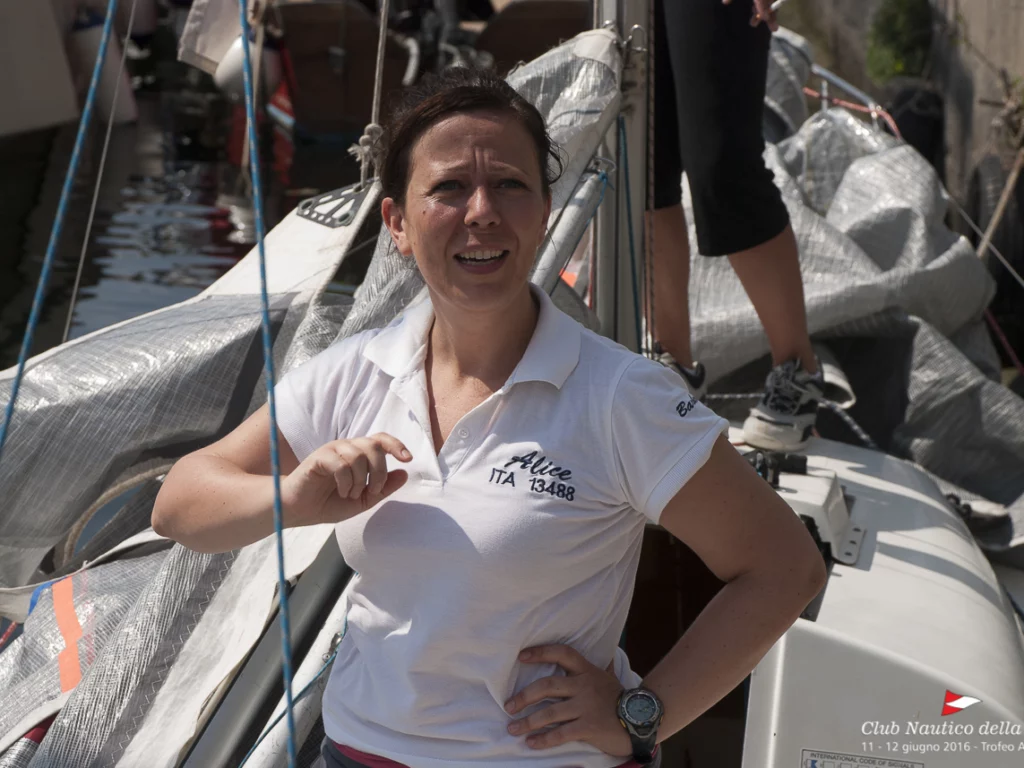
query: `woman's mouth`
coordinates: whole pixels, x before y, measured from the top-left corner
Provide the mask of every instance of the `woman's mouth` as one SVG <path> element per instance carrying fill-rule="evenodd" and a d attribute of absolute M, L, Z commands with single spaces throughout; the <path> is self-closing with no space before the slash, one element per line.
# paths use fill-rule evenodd
<path fill-rule="evenodd" d="M 476 273 L 485 273 L 497 270 L 509 254 L 509 250 L 475 250 L 461 253 L 455 255 L 456 261 L 469 271 Z"/>

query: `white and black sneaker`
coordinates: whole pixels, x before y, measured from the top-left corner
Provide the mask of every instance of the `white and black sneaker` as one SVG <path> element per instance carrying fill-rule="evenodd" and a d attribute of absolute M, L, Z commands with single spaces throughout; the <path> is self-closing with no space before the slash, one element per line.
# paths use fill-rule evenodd
<path fill-rule="evenodd" d="M 815 424 L 819 401 L 824 395 L 824 381 L 820 372 L 813 375 L 804 370 L 798 360 L 789 360 L 773 368 L 767 377 L 764 395 L 758 405 L 752 409 L 742 428 L 747 445 L 768 450 L 789 451 L 800 449 L 808 442 Z"/>
<path fill-rule="evenodd" d="M 702 363 L 696 362 L 694 368 L 688 368 L 682 365 L 669 353 L 663 350 L 657 343 L 654 348 L 655 360 L 679 374 L 683 378 L 690 393 L 696 400 L 703 401 L 707 391 L 707 381 L 706 370 Z"/>

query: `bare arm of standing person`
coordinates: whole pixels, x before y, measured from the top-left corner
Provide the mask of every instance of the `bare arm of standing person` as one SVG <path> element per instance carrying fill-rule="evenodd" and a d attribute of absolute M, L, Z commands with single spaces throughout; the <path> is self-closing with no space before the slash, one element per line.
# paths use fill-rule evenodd
<path fill-rule="evenodd" d="M 154 531 L 199 552 L 222 552 L 242 547 L 272 534 L 274 493 L 271 469 L 269 408 L 264 405 L 224 438 L 179 460 L 166 476 L 153 508 L 152 523 Z M 278 431 L 283 521 L 285 528 L 326 523 L 335 523 L 369 509 L 403 485 L 408 476 L 401 470 L 387 471 L 386 455 L 406 463 L 412 457 L 401 442 L 387 434 L 328 442 L 300 462 L 282 434 Z"/>
<path fill-rule="evenodd" d="M 772 32 L 778 31 L 779 26 L 777 20 L 776 13 L 772 9 L 773 0 L 753 0 L 754 7 L 751 22 L 751 26 L 755 26 L 764 21 Z M 723 4 L 727 5 L 731 4 L 732 0 L 722 0 Z"/>
<path fill-rule="evenodd" d="M 719 579 L 726 583 L 669 652 L 642 682 L 663 701 L 665 715 L 657 734 L 660 743 L 705 712 L 743 680 L 824 586 L 827 574 L 820 553 L 797 515 L 722 436 L 718 438 L 707 461 L 663 509 L 659 524 L 688 545 Z M 526 649 L 525 663 L 558 663 L 568 674 L 540 679 L 515 694 L 508 709 L 512 714 L 547 698 L 565 699 L 520 720 L 511 733 L 526 735 L 556 722 L 563 725 L 544 733 L 533 733 L 526 743 L 539 750 L 571 741 L 585 741 L 609 754 L 624 757 L 632 753 L 629 739 L 616 716 L 616 701 L 623 687 L 611 672 L 591 664 L 569 645 L 549 645 Z"/>
<path fill-rule="evenodd" d="M 720 437 L 709 459 L 664 510 L 660 524 L 689 546 L 725 586 L 708 604 L 681 639 L 644 680 L 644 685 L 665 698 L 665 717 L 658 740 L 663 740 L 685 726 L 738 686 L 826 584 L 827 573 L 822 556 L 800 518 L 729 443 L 725 437 Z"/>

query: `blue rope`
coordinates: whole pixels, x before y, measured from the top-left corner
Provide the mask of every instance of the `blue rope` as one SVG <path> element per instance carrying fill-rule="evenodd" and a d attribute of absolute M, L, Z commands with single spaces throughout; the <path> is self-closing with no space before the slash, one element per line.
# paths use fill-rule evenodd
<path fill-rule="evenodd" d="M 0 458 L 2 458 L 4 447 L 13 416 L 16 401 L 18 396 L 33 338 L 39 324 L 41 311 L 68 208 L 74 181 L 91 119 L 101 73 L 113 27 L 117 0 L 109 0 L 100 43 L 75 142 L 56 213 L 20 352 L 15 376 L 12 385 L 10 398 L 7 404 L 3 423 L 0 427 Z"/>
<path fill-rule="evenodd" d="M 250 29 L 247 14 L 248 0 L 240 0 L 239 7 L 244 59 L 243 73 L 253 191 L 253 199 L 259 260 L 261 292 L 262 336 L 270 427 L 269 435 L 274 495 L 274 526 L 276 539 L 282 644 L 282 662 L 288 729 L 288 768 L 294 768 L 296 762 L 295 729 L 293 712 L 291 651 L 287 583 L 285 576 L 279 454 L 277 436 L 276 403 L 274 395 L 274 373 L 264 240 L 265 228 L 262 212 L 262 189 L 255 114 L 254 83 L 249 41 Z"/>
<path fill-rule="evenodd" d="M 621 150 L 623 161 L 623 168 L 625 180 L 625 188 L 627 212 L 626 217 L 628 225 L 630 255 L 631 265 L 631 283 L 634 302 L 637 351 L 642 352 L 643 348 L 641 340 L 641 311 L 638 293 L 635 242 L 632 214 L 631 194 L 629 179 L 629 167 L 628 152 L 624 117 L 620 115 L 618 119 Z"/>

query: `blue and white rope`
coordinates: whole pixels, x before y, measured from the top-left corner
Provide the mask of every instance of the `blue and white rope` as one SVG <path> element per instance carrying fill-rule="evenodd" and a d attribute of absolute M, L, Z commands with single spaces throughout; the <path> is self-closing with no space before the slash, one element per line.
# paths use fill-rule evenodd
<path fill-rule="evenodd" d="M 292 690 L 292 658 L 288 601 L 288 585 L 285 575 L 279 453 L 277 435 L 276 403 L 274 393 L 274 372 L 264 240 L 265 230 L 262 209 L 262 188 L 256 125 L 253 70 L 250 52 L 250 27 L 248 19 L 248 0 L 239 0 L 239 14 L 242 31 L 244 90 L 248 130 L 249 148 L 260 277 L 263 352 L 270 425 L 269 437 L 274 494 L 274 524 L 277 556 L 282 646 L 282 664 L 288 731 L 287 751 L 289 768 L 294 768 L 296 760 L 295 731 Z"/>

